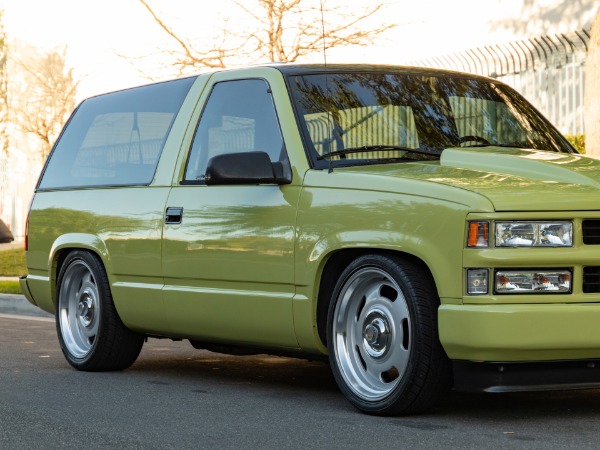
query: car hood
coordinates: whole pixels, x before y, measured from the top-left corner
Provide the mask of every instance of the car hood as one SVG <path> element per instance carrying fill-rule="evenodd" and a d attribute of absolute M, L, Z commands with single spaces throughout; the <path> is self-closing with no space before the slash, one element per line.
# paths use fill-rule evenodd
<path fill-rule="evenodd" d="M 498 147 L 450 148 L 443 151 L 439 162 L 431 162 L 355 167 L 353 170 L 398 178 L 408 178 L 432 182 L 470 191 L 484 196 L 493 204 L 495 211 L 537 211 L 600 210 L 600 161 L 592 158 L 579 155 L 535 150 Z"/>

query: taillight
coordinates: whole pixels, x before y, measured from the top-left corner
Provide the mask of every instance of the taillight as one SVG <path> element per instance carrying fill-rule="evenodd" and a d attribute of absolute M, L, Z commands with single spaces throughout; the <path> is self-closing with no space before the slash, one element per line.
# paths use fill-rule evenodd
<path fill-rule="evenodd" d="M 29 224 L 30 216 L 31 212 L 31 208 L 33 203 L 33 201 L 35 194 L 34 195 L 30 203 L 25 225 L 24 246 L 24 250 L 28 252 L 28 244 Z"/>
<path fill-rule="evenodd" d="M 25 226 L 24 246 L 24 250 L 27 251 L 28 251 L 28 238 L 29 220 L 29 216 L 30 214 L 28 213 Z"/>

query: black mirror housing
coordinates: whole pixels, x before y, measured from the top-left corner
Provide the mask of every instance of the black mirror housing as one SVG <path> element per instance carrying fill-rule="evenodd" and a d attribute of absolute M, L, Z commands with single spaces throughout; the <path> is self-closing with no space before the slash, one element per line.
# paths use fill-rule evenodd
<path fill-rule="evenodd" d="M 206 185 L 243 184 L 285 184 L 290 182 L 282 177 L 277 175 L 274 166 L 266 152 L 258 151 L 252 152 L 244 152 L 224 154 L 218 155 L 210 159 L 208 163 L 205 178 Z"/>

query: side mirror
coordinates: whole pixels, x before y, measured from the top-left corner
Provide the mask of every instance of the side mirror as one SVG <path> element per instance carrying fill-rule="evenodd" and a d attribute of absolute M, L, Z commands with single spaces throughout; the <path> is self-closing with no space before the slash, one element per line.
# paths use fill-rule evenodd
<path fill-rule="evenodd" d="M 276 170 L 275 163 L 271 162 L 267 152 L 255 151 L 257 152 L 246 152 L 223 154 L 213 157 L 208 162 L 205 178 L 206 185 L 247 184 L 285 184 L 291 182 L 287 178 L 280 175 L 281 170 Z"/>

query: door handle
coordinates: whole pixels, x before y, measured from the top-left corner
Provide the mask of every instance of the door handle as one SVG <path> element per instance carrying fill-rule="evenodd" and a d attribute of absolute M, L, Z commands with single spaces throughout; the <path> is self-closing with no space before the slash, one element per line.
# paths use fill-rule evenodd
<path fill-rule="evenodd" d="M 168 224 L 180 224 L 182 221 L 183 212 L 183 208 L 181 207 L 167 207 L 165 217 L 165 223 Z"/>

